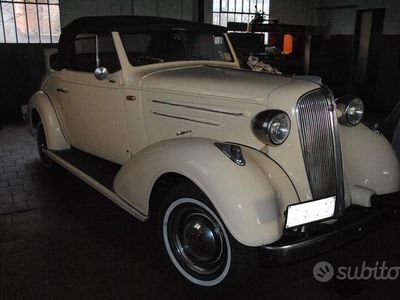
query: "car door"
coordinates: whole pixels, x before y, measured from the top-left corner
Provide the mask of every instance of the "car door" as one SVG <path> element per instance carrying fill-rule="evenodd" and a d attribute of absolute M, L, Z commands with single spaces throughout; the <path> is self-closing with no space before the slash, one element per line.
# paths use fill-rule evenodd
<path fill-rule="evenodd" d="M 80 34 L 75 38 L 69 68 L 62 70 L 58 90 L 61 94 L 61 103 L 64 121 L 69 136 L 69 140 L 72 146 L 85 152 L 116 163 L 122 164 L 129 159 L 129 144 L 124 109 L 124 89 L 120 82 L 121 70 L 111 33 L 109 34 Z M 94 75 L 95 68 L 99 66 L 107 68 L 110 74 L 108 79 L 98 80 Z"/>

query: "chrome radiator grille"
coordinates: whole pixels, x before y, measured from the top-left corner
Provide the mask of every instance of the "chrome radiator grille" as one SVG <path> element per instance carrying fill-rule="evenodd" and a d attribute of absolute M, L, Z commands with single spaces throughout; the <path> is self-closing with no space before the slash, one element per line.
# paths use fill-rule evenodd
<path fill-rule="evenodd" d="M 339 137 L 337 133 L 337 126 L 336 117 L 334 111 L 333 99 L 327 91 L 323 89 L 319 89 L 302 96 L 299 100 L 297 106 L 297 113 L 299 130 L 305 166 L 313 198 L 318 199 L 334 195 L 337 196 L 337 203 L 339 204 L 337 208 L 337 213 L 341 213 L 344 205 L 343 200 L 343 177 Z"/>

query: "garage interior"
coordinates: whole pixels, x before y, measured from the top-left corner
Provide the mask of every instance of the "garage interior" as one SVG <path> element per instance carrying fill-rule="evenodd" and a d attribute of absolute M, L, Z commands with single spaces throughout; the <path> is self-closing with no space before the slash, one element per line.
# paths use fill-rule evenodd
<path fill-rule="evenodd" d="M 393 0 L 251 0 L 222 1 L 210 0 L 85 0 L 1 1 L 0 38 L 0 152 L 0 299 L 160 299 L 235 298 L 322 299 L 376 299 L 383 296 L 388 299 L 399 299 L 399 293 L 396 281 L 386 280 L 333 280 L 328 283 L 320 283 L 313 278 L 313 267 L 317 262 L 326 261 L 336 265 L 360 266 L 364 261 L 371 265 L 384 261 L 391 266 L 400 266 L 399 221 L 391 226 L 383 226 L 371 235 L 326 253 L 294 263 L 276 266 L 260 266 L 254 279 L 239 290 L 224 290 L 217 294 L 187 284 L 160 253 L 152 228 L 134 218 L 70 173 L 61 169 L 50 174 L 41 167 L 35 139 L 28 133 L 24 113 L 30 97 L 37 90 L 44 75 L 49 54 L 56 51 L 59 31 L 74 19 L 84 16 L 125 15 L 141 15 L 165 17 L 227 26 L 227 22 L 249 22 L 255 13 L 254 6 L 266 13 L 266 19 L 277 20 L 277 24 L 296 25 L 300 28 L 318 28 L 318 33 L 312 35 L 306 71 L 302 62 L 304 35 L 294 35 L 293 49 L 300 52 L 296 71 L 298 75 L 306 74 L 319 76 L 337 97 L 348 95 L 359 95 L 364 101 L 367 120 L 372 124 L 379 123 L 381 131 L 390 141 L 398 121 L 400 93 L 400 2 Z M 22 7 L 34 16 L 25 16 L 25 36 L 14 20 L 19 18 L 17 12 Z M 263 38 L 283 48 L 283 33 L 269 32 Z M 37 21 L 35 33 L 30 27 L 31 17 Z M 39 19 L 42 13 L 48 25 L 44 26 Z M 6 19 L 11 13 L 14 19 Z"/>

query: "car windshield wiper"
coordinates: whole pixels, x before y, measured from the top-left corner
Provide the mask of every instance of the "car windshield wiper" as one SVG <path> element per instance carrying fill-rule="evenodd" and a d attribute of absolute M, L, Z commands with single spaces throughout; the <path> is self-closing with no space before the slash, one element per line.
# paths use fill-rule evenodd
<path fill-rule="evenodd" d="M 140 59 L 144 59 L 158 62 L 163 62 L 161 63 L 165 62 L 165 60 L 160 58 L 157 58 L 149 56 L 139 56 L 136 58 Z"/>
<path fill-rule="evenodd" d="M 200 56 L 190 55 L 191 60 L 192 59 L 205 60 L 213 60 L 210 58 L 202 57 Z"/>

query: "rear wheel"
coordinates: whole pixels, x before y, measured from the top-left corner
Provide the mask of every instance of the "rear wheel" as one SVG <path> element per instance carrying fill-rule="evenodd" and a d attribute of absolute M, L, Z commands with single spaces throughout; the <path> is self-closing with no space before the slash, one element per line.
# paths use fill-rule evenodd
<path fill-rule="evenodd" d="M 43 166 L 47 169 L 51 169 L 54 165 L 54 161 L 49 158 L 46 153 L 47 147 L 47 141 L 45 132 L 43 124 L 40 120 L 37 126 L 37 130 L 36 137 L 39 155 Z"/>
<path fill-rule="evenodd" d="M 250 274 L 256 263 L 257 249 L 245 246 L 236 241 L 229 233 L 218 214 L 206 196 L 195 186 L 188 181 L 175 187 L 167 193 L 161 212 L 159 227 L 164 244 L 169 257 L 176 269 L 188 280 L 194 284 L 202 286 L 223 286 L 235 284 L 235 286 L 243 284 Z"/>

